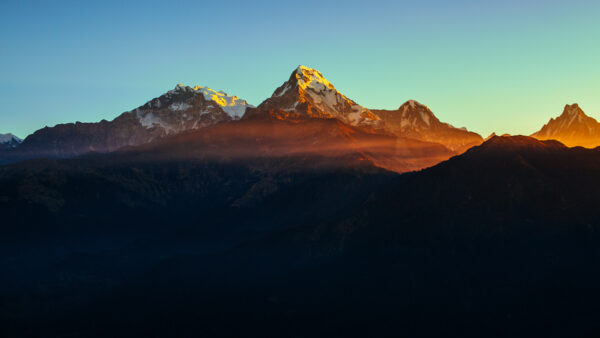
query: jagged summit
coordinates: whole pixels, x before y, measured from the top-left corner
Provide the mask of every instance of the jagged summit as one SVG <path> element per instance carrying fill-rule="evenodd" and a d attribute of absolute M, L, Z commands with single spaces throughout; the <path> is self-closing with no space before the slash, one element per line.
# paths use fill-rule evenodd
<path fill-rule="evenodd" d="M 249 111 L 248 118 L 260 116 L 286 120 L 291 119 L 314 118 L 334 118 L 351 125 L 365 127 L 369 129 L 380 129 L 383 125 L 379 118 L 364 107 L 358 104 L 341 93 L 317 70 L 304 66 L 298 66 L 291 74 L 288 81 L 274 91 L 273 95 L 258 106 L 256 110 Z"/>
<path fill-rule="evenodd" d="M 577 103 L 575 103 L 570 105 L 568 104 L 564 106 L 563 112 L 560 117 L 569 119 L 569 123 L 578 122 L 583 122 L 585 121 L 583 120 L 590 119 L 579 106 Z"/>
<path fill-rule="evenodd" d="M 562 114 L 556 118 L 551 118 L 549 122 L 542 127 L 539 131 L 531 135 L 540 140 L 555 139 L 571 147 L 575 146 L 592 147 L 600 146 L 600 123 L 593 118 L 586 115 L 577 103 L 565 105 Z"/>
<path fill-rule="evenodd" d="M 334 86 L 326 79 L 323 76 L 318 70 L 304 66 L 300 65 L 296 70 L 296 72 L 298 83 L 302 89 L 311 88 L 318 90 L 322 90 L 328 88 L 335 90 Z"/>
<path fill-rule="evenodd" d="M 426 141 L 440 143 L 452 150 L 459 153 L 475 145 L 480 144 L 483 140 L 481 136 L 475 133 L 467 131 L 466 128 L 456 128 L 450 124 L 441 122 L 433 113 L 429 107 L 415 100 L 409 100 L 404 103 L 396 110 L 381 110 L 371 109 L 371 111 L 383 120 L 388 131 L 396 135 L 418 139 Z"/>
<path fill-rule="evenodd" d="M 282 96 L 287 93 L 291 89 L 297 89 L 299 94 L 302 91 L 311 90 L 316 92 L 320 92 L 328 89 L 330 90 L 337 91 L 333 85 L 322 75 L 322 73 L 315 69 L 300 65 L 294 71 L 286 83 L 275 90 L 272 97 L 277 97 Z"/>
<path fill-rule="evenodd" d="M 242 117 L 248 107 L 255 107 L 246 101 L 236 96 L 229 96 L 225 91 L 216 91 L 208 87 L 199 86 L 197 85 L 193 87 L 187 86 L 183 84 L 179 84 L 165 95 L 172 96 L 181 93 L 201 93 L 206 100 L 210 100 L 216 103 L 228 114 L 234 119 L 238 119 Z"/>
<path fill-rule="evenodd" d="M 191 129 L 195 129 L 221 122 L 240 119 L 248 108 L 254 107 L 238 97 L 229 95 L 222 91 L 216 91 L 208 87 L 197 86 L 191 87 L 179 83 L 175 88 L 137 108 L 131 112 L 138 118 L 140 124 L 147 129 L 159 128 L 163 130 L 164 134 L 172 134 Z"/>
<path fill-rule="evenodd" d="M 581 109 L 577 103 L 574 103 L 570 105 L 569 104 L 565 105 L 564 110 L 563 108 L 563 113 L 562 115 L 572 116 L 575 115 L 585 115 L 585 114 L 582 109 Z"/>

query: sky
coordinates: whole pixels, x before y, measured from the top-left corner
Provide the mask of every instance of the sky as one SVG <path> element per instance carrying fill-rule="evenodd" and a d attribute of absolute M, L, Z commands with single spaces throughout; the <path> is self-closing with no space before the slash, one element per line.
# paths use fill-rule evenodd
<path fill-rule="evenodd" d="M 11 132 L 22 138 L 38 129 L 60 123 L 111 120 L 123 112 L 131 110 L 175 87 L 178 83 L 206 86 L 243 98 L 255 106 L 271 95 L 300 64 L 318 69 L 342 93 L 367 108 L 395 109 L 408 99 L 415 99 L 429 106 L 440 120 L 486 135 L 492 133 L 531 134 L 562 111 L 564 105 L 577 102 L 588 115 L 600 119 L 600 2 L 583 0 L 559 1 L 510 0 L 328 1 L 163 1 L 19 1 L 3 0 L 0 4 L 0 133 Z"/>

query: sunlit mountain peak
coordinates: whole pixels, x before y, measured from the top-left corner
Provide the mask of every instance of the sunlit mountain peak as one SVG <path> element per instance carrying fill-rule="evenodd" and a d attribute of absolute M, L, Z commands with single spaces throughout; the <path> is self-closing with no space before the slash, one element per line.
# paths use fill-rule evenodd
<path fill-rule="evenodd" d="M 555 118 L 551 118 L 549 122 L 543 126 L 540 130 L 531 136 L 542 140 L 555 139 L 569 146 L 580 146 L 593 148 L 600 145 L 600 123 L 593 118 L 585 114 L 578 104 L 566 104 L 561 115 Z"/>
<path fill-rule="evenodd" d="M 300 65 L 295 72 L 297 81 L 299 86 L 304 90 L 308 88 L 318 91 L 328 88 L 335 90 L 335 88 L 328 80 L 323 77 L 322 73 L 315 69 Z"/>
<path fill-rule="evenodd" d="M 258 110 L 252 112 L 248 117 L 259 115 L 271 116 L 278 119 L 313 118 L 334 118 L 353 126 L 360 126 L 370 129 L 382 129 L 380 118 L 372 113 L 367 109 L 339 92 L 318 70 L 300 65 L 291 74 L 288 80 L 275 90 L 272 96 L 259 105 Z"/>
<path fill-rule="evenodd" d="M 586 116 L 582 109 L 581 109 L 577 103 L 574 103 L 570 105 L 569 104 L 565 105 L 565 107 L 563 111 L 563 115 L 570 116 Z"/>
<path fill-rule="evenodd" d="M 226 92 L 214 90 L 208 87 L 195 85 L 194 87 L 187 86 L 183 84 L 177 84 L 174 90 L 168 92 L 168 94 L 173 94 L 183 92 L 202 94 L 206 100 L 210 100 L 214 102 L 233 118 L 237 119 L 241 118 L 245 111 L 249 107 L 254 107 L 244 100 L 236 96 L 229 96 Z"/>

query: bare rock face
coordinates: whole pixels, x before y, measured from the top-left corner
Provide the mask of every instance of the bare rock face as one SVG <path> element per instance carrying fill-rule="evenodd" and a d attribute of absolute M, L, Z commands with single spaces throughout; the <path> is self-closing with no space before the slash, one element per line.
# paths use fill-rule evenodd
<path fill-rule="evenodd" d="M 133 146 L 143 144 L 165 136 L 239 119 L 250 105 L 235 96 L 229 96 L 222 92 L 218 92 L 206 87 L 193 87 L 178 85 L 176 88 L 164 94 L 129 112 L 125 112 L 110 122 L 105 120 L 97 123 L 69 123 L 41 129 L 26 138 L 20 146 L 12 152 L 4 154 L 5 162 L 36 157 L 68 157 L 90 152 L 109 152 L 127 146 Z"/>
<path fill-rule="evenodd" d="M 291 75 L 288 81 L 274 91 L 272 96 L 259 105 L 256 109 L 249 109 L 245 118 L 269 117 L 281 120 L 299 120 L 308 118 L 337 119 L 346 124 L 369 130 L 383 129 L 383 124 L 380 118 L 367 109 L 342 94 L 317 70 L 300 65 Z"/>
<path fill-rule="evenodd" d="M 440 122 L 439 120 L 427 106 L 423 105 L 416 101 L 410 100 L 403 104 L 396 110 L 379 110 L 371 109 L 371 111 L 381 119 L 385 124 L 386 130 L 395 135 L 425 141 L 438 143 L 443 145 L 457 153 L 461 153 L 470 148 L 483 142 L 482 138 L 479 134 L 468 131 L 464 128 L 456 128 L 447 123 Z"/>
<path fill-rule="evenodd" d="M 576 103 L 571 105 L 566 105 L 561 115 L 555 119 L 553 118 L 537 132 L 531 135 L 531 136 L 541 140 L 555 139 L 570 147 L 579 146 L 593 148 L 600 146 L 600 123 L 592 117 L 588 117 Z"/>

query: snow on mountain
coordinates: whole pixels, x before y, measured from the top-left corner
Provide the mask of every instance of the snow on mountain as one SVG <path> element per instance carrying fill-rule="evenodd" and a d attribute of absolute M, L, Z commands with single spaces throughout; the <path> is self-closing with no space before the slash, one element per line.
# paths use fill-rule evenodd
<path fill-rule="evenodd" d="M 167 135 L 190 129 L 195 129 L 224 121 L 240 119 L 248 107 L 254 107 L 236 96 L 229 96 L 224 92 L 211 89 L 207 87 L 196 86 L 192 87 L 178 84 L 174 89 L 159 97 L 132 111 L 138 118 L 141 125 L 148 129 L 155 128 L 162 128 Z"/>
<path fill-rule="evenodd" d="M 19 147 L 20 153 L 12 156 L 19 159 L 43 156 L 56 157 L 68 157 L 90 152 L 110 152 L 126 146 L 134 146 L 150 142 L 156 139 L 186 131 L 206 127 L 239 119 L 246 109 L 252 107 L 245 101 L 235 96 L 229 96 L 223 92 L 218 92 L 206 87 L 177 85 L 175 88 L 135 109 L 122 114 L 111 121 L 104 120 L 96 123 L 74 123 L 60 124 L 53 127 L 45 127 L 28 136 Z"/>
<path fill-rule="evenodd" d="M 1 146 L 5 148 L 14 148 L 18 146 L 22 141 L 21 139 L 14 135 L 10 133 L 6 133 L 8 134 L 0 134 L 0 146 Z"/>
<path fill-rule="evenodd" d="M 256 110 L 249 111 L 248 117 L 267 115 L 278 119 L 317 118 L 335 118 L 350 125 L 366 127 L 374 129 L 381 128 L 382 124 L 379 117 L 339 92 L 318 70 L 303 66 L 299 66 L 292 73 L 288 81 L 274 91 L 272 96 L 259 105 Z"/>
<path fill-rule="evenodd" d="M 600 123 L 593 118 L 586 115 L 577 103 L 569 105 L 566 105 L 561 115 L 555 119 L 554 117 L 538 131 L 530 136 L 541 140 L 554 139 L 559 141 L 570 147 L 577 146 L 590 147 L 592 148 L 600 146 Z"/>
<path fill-rule="evenodd" d="M 426 130 L 431 128 L 432 123 L 437 124 L 440 123 L 428 107 L 414 100 L 409 100 L 399 107 L 396 111 L 372 110 L 374 112 L 386 121 L 386 123 L 392 122 L 390 128 L 399 127 L 404 132 Z M 392 113 L 385 113 L 387 112 L 394 112 Z"/>
<path fill-rule="evenodd" d="M 409 100 L 403 104 L 396 110 L 383 110 L 371 109 L 385 124 L 385 128 L 390 132 L 396 135 L 443 144 L 454 151 L 461 152 L 475 145 L 480 144 L 483 140 L 481 136 L 475 133 L 468 131 L 465 127 L 457 128 L 447 123 L 441 122 L 433 113 L 428 106 L 422 104 L 414 100 Z"/>
<path fill-rule="evenodd" d="M 197 86 L 191 87 L 180 84 L 171 92 L 176 92 L 179 90 L 190 91 L 203 94 L 206 100 L 211 100 L 216 103 L 229 115 L 234 119 L 240 119 L 248 107 L 255 107 L 247 103 L 247 101 L 235 96 L 230 96 L 226 93 L 222 91 L 216 91 L 208 87 Z"/>

